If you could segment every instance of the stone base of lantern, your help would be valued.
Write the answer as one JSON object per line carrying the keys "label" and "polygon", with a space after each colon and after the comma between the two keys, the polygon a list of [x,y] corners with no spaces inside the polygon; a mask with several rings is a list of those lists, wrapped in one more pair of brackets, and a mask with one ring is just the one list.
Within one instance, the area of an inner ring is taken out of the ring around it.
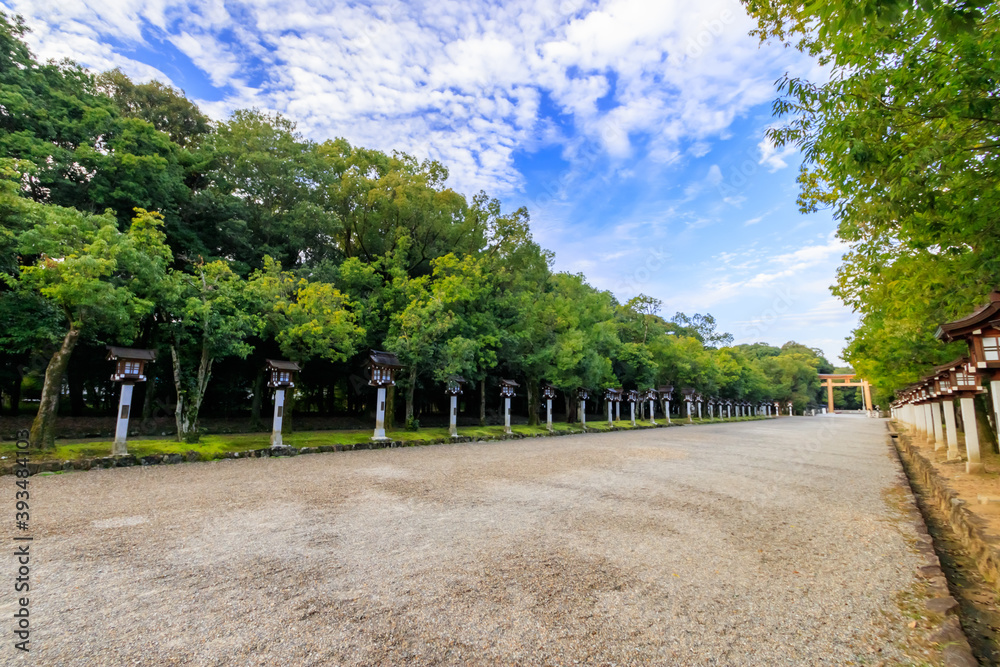
{"label": "stone base of lantern", "polygon": [[966,472],[969,474],[977,474],[985,472],[984,464],[980,462],[976,463],[970,462],[966,462]]}

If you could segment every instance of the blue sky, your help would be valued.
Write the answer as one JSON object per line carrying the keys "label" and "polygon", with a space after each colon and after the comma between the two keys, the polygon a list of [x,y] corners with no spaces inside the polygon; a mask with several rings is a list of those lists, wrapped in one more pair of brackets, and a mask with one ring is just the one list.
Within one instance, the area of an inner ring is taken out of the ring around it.
{"label": "blue sky", "polygon": [[511,207],[528,206],[536,239],[556,254],[555,269],[584,273],[592,284],[625,300],[641,292],[663,300],[663,314],[709,312],[740,342],[782,343],[792,340],[820,348],[834,361],[857,318],[828,292],[845,248],[833,237],[834,223],[828,212],[803,216],[795,204],[799,154],[765,142],[775,81],[784,73],[820,77],[815,65],[793,50],[760,45],[747,34],[753,25],[737,0],[640,0],[376,1],[371,3],[307,0],[0,0],[9,12],[22,14],[33,31],[27,40],[40,58],[70,58],[97,71],[119,66],[136,80],[159,79],[179,87],[215,119],[225,119],[233,109],[255,106],[292,117],[305,135],[320,140],[341,135],[356,144],[438,159],[450,168],[452,187],[469,196],[482,188]]}

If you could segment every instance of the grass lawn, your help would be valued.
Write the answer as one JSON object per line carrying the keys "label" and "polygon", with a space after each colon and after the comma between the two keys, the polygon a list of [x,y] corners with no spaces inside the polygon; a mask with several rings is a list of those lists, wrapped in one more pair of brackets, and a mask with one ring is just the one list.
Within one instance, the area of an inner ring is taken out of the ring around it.
{"label": "grass lawn", "polygon": [[[194,451],[204,460],[223,458],[227,453],[261,449],[269,446],[270,433],[263,433],[203,435],[199,443],[191,444],[168,439],[137,439],[128,441],[128,453],[137,457],[152,455],[183,454]],[[372,429],[298,432],[284,435],[284,444],[298,448],[328,445],[353,445],[371,442]],[[69,441],[57,444],[55,449],[43,451],[30,450],[31,461],[70,460],[110,456],[112,441]],[[387,436],[392,440],[415,444],[422,442],[448,440],[449,434],[447,427],[423,428],[413,431],[399,429],[387,431]],[[481,438],[497,438],[505,432],[502,425],[482,427],[459,427],[459,434],[464,437]],[[533,435],[546,433],[546,426],[541,424],[537,426],[515,425],[511,429],[516,434]],[[0,461],[12,461],[16,448],[13,441],[0,443]],[[552,426],[557,433],[581,432],[580,425],[555,422]],[[608,421],[587,421],[587,430],[592,432],[609,431]],[[614,421],[614,426],[621,429],[631,428],[630,420]],[[652,427],[649,420],[637,420],[637,427]],[[673,424],[686,424],[686,419],[674,419]],[[696,420],[695,423],[708,423],[710,420]],[[661,419],[656,425],[666,425],[665,420]]]}

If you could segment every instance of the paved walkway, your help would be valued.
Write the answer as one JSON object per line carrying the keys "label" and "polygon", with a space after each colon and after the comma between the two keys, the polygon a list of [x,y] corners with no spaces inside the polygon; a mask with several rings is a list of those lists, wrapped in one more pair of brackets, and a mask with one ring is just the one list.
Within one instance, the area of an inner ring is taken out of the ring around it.
{"label": "paved walkway", "polygon": [[[847,417],[814,417],[481,444],[413,448],[96,471],[33,479],[32,665],[194,664],[271,665],[474,664],[805,665],[895,664],[906,623],[898,617],[897,595],[913,586],[917,558],[909,546],[915,531],[893,506],[898,465],[890,455],[881,421]],[[0,597],[0,617],[11,619],[10,594]],[[0,649],[2,663],[12,654],[9,640]]]}

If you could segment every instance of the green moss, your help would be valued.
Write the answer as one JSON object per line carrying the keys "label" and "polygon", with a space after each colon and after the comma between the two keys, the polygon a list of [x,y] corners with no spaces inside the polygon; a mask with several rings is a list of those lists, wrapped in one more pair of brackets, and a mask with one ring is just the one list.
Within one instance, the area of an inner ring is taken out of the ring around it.
{"label": "green moss", "polygon": [[[129,440],[128,453],[138,458],[151,455],[187,454],[193,451],[203,460],[210,460],[224,457],[227,453],[261,449],[269,446],[270,433],[203,435],[198,444],[189,444],[166,438]],[[284,444],[297,448],[336,445],[356,445],[370,442],[372,430],[367,429],[302,432],[284,435]],[[52,450],[30,452],[31,461],[56,460],[71,460],[110,456],[112,442],[106,441],[78,441],[61,444]],[[450,440],[449,430],[445,427],[437,428],[422,428],[418,431],[397,430],[386,432],[389,439],[414,444]],[[504,434],[503,425],[481,427],[460,427],[459,434],[464,437],[479,438],[498,438]],[[548,432],[545,423],[535,426],[513,425],[512,432],[523,435],[542,435]],[[0,455],[9,461],[14,458],[16,450],[14,441],[0,442]],[[569,424],[553,423],[555,433],[581,433],[580,423]],[[587,422],[587,430],[591,432],[609,431],[609,424],[604,420]],[[631,429],[631,420],[614,421],[614,426],[620,429]],[[651,427],[650,421],[637,421],[637,427]],[[687,423],[685,418],[674,423]],[[657,425],[666,426],[662,419]]]}

